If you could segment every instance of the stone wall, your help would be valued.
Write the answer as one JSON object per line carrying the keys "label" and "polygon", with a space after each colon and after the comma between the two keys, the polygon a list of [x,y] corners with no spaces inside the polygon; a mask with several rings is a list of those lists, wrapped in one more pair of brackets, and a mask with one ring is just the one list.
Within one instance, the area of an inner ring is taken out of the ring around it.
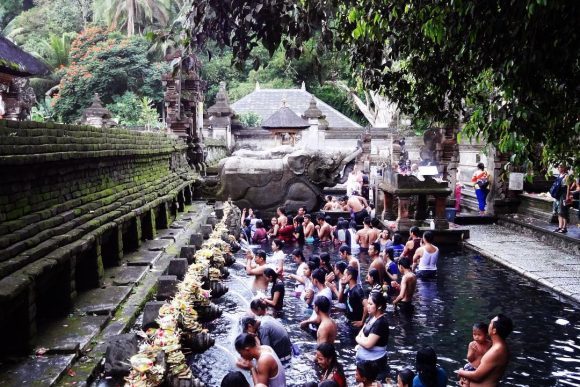
{"label": "stone wall", "polygon": [[157,228],[166,228],[175,213],[191,200],[194,177],[185,160],[186,143],[162,133],[147,133],[118,129],[108,129],[47,123],[0,121],[0,249],[0,329],[15,331],[0,349],[0,356],[24,353],[32,346],[37,328],[53,317],[65,314],[78,293],[101,286],[104,268],[117,265],[123,254],[136,249],[143,239],[153,239]]}

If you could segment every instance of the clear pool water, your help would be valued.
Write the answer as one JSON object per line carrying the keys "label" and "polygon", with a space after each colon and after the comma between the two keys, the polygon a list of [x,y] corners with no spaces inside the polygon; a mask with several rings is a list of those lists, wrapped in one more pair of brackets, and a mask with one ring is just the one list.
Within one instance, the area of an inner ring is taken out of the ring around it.
{"label": "clear pool water", "polygon": [[[467,251],[441,252],[438,280],[426,282],[419,280],[415,297],[416,312],[411,319],[405,319],[390,310],[388,314],[391,325],[389,361],[392,379],[396,377],[396,371],[407,367],[414,368],[415,353],[421,346],[430,345],[437,351],[440,365],[448,372],[450,385],[457,384],[453,372],[465,363],[467,345],[471,340],[471,328],[474,322],[487,321],[497,313],[504,313],[513,319],[516,329],[508,339],[512,354],[511,361],[502,385],[529,386],[580,386],[580,314],[577,306],[562,300],[519,275]],[[244,261],[240,252],[237,264],[230,268],[231,276],[225,281],[231,290],[215,303],[224,308],[224,315],[209,326],[217,345],[202,354],[192,356],[190,362],[193,372],[210,386],[219,386],[224,375],[235,368],[234,363],[237,354],[233,348],[233,341],[239,332],[238,320],[247,310],[248,301],[253,297],[251,287],[252,279],[245,274],[243,265]],[[288,330],[293,341],[300,347],[302,354],[294,358],[286,373],[288,386],[300,386],[307,381],[316,381],[318,376],[313,360],[315,341],[313,337],[299,329],[298,323],[302,320],[306,309],[301,301],[291,296],[294,284],[286,281],[285,315],[281,320]],[[354,340],[346,326],[345,318],[336,310],[331,316],[339,321],[339,341],[336,345],[341,362],[347,374],[349,386],[354,384]],[[322,249],[305,246],[305,256],[329,250],[334,261],[338,260],[336,248],[330,247]],[[294,272],[297,265],[287,256],[285,268],[287,272]],[[364,275],[369,263],[361,256]]]}

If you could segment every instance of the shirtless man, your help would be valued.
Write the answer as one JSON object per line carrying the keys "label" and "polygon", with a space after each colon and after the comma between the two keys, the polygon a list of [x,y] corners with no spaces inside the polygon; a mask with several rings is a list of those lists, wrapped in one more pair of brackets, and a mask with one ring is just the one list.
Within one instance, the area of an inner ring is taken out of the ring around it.
{"label": "shirtless man", "polygon": [[359,268],[359,261],[351,255],[351,250],[349,246],[347,245],[342,245],[339,249],[339,256],[346,262],[348,266],[352,267],[357,270],[361,270]]}
{"label": "shirtless man", "polygon": [[382,231],[377,226],[379,223],[378,219],[373,218],[369,217],[371,224],[371,230],[369,233],[369,244],[373,244],[374,242],[379,240],[380,235]]}
{"label": "shirtless man", "polygon": [[330,195],[326,195],[325,198],[326,202],[323,208],[323,211],[333,211],[334,209],[333,197]]}
{"label": "shirtless man", "polygon": [[368,270],[375,269],[379,272],[380,284],[382,285],[386,276],[386,271],[385,264],[380,254],[380,242],[375,242],[371,244],[370,243],[368,252],[371,262]]}
{"label": "shirtless man", "polygon": [[329,313],[331,305],[331,301],[325,297],[318,297],[314,302],[314,310],[320,320],[320,323],[317,330],[317,345],[326,342],[332,344],[334,344],[337,334],[337,326],[336,322],[329,317]]}
{"label": "shirtless man", "polygon": [[458,376],[461,380],[461,385],[468,385],[472,387],[483,386],[488,387],[497,386],[507,367],[510,355],[508,346],[505,340],[513,330],[513,324],[512,320],[503,314],[499,314],[491,320],[488,330],[489,335],[492,341],[492,345],[482,358],[479,367],[474,371],[468,371],[461,369],[457,371]]}
{"label": "shirtless man", "polygon": [[[246,253],[246,274],[255,276],[253,287],[256,289],[265,291],[268,286],[268,281],[264,275],[264,270],[267,268],[266,263],[266,254],[263,250],[259,250],[255,256],[252,251],[248,250]],[[254,259],[255,264],[251,263]]]}
{"label": "shirtless man", "polygon": [[312,223],[311,219],[311,215],[307,214],[305,215],[304,216],[304,221],[303,225],[304,229],[304,236],[305,238],[309,238],[314,236],[315,229],[315,225]]}
{"label": "shirtless man", "polygon": [[304,206],[300,207],[299,207],[297,212],[297,216],[305,217],[303,216],[306,214],[306,210]]}
{"label": "shirtless man", "polygon": [[[416,277],[411,268],[411,264],[409,258],[400,258],[398,262],[398,267],[399,271],[402,275],[402,280],[400,286],[400,291],[398,296],[393,301],[394,306],[398,305],[401,312],[407,313],[412,312],[413,308],[412,301],[416,286]],[[394,283],[393,287],[397,287]]]}
{"label": "shirtless man", "polygon": [[347,211],[351,211],[354,215],[354,219],[357,224],[360,224],[364,218],[368,217],[368,213],[366,209],[367,205],[366,200],[362,197],[354,194],[346,199],[347,205]]}
{"label": "shirtless man", "polygon": [[325,218],[322,214],[318,214],[316,218],[318,224],[314,227],[317,231],[318,237],[321,242],[330,241],[332,238],[332,229],[330,225],[326,222]]}
{"label": "shirtless man", "polygon": [[260,345],[259,340],[253,334],[242,333],[236,338],[235,343],[236,351],[240,354],[241,358],[237,360],[236,365],[240,368],[250,371],[255,386],[264,385],[272,387],[279,387],[286,386],[285,373],[285,369],[278,357],[271,347],[264,345]]}
{"label": "shirtless man", "polygon": [[282,221],[282,218],[286,218],[286,222],[287,221],[287,217],[285,208],[283,207],[278,207],[276,212],[277,214],[278,219],[278,223],[279,225]]}
{"label": "shirtless man", "polygon": [[371,221],[369,217],[365,217],[363,223],[363,228],[357,231],[356,236],[356,242],[359,244],[361,251],[368,251],[370,243],[370,238],[372,234]]}

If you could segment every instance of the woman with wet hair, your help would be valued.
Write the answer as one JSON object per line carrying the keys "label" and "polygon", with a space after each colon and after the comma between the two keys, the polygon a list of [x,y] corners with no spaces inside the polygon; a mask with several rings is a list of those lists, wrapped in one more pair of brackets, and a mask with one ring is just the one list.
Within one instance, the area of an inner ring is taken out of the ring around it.
{"label": "woman with wet hair", "polygon": [[371,286],[371,288],[370,292],[378,292],[382,293],[382,284],[380,280],[379,270],[373,268],[369,270],[366,278],[366,282]]}
{"label": "woman with wet hair", "polygon": [[267,305],[272,307],[277,312],[281,312],[283,308],[283,302],[285,291],[284,282],[280,280],[278,274],[272,268],[268,268],[264,270],[264,275],[267,280],[272,284],[271,293],[271,297],[262,299]]}
{"label": "woman with wet hair", "polygon": [[437,356],[433,348],[427,346],[417,352],[416,359],[416,366],[417,374],[413,381],[413,387],[445,387],[447,384],[447,377],[446,373],[442,368],[437,366]]}
{"label": "woman with wet hair", "polygon": [[316,350],[316,362],[320,367],[322,371],[321,377],[321,381],[330,380],[336,382],[339,387],[346,387],[346,379],[342,367],[338,361],[336,351],[334,345],[330,343],[321,343]]}

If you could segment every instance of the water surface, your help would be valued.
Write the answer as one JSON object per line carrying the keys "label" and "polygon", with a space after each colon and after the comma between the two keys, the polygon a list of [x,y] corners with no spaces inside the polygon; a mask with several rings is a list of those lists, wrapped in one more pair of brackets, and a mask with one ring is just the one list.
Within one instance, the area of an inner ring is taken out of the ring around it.
{"label": "water surface", "polygon": [[[516,328],[508,340],[513,355],[502,385],[527,386],[580,386],[580,317],[578,306],[563,301],[520,275],[467,251],[441,253],[439,264],[439,277],[433,281],[418,281],[415,299],[416,311],[411,319],[404,318],[390,308],[388,313],[391,329],[389,344],[389,361],[392,377],[396,378],[396,371],[408,367],[414,369],[415,352],[424,345],[431,345],[438,353],[440,365],[448,372],[451,384],[455,385],[455,375],[451,372],[464,365],[473,323],[480,321],[489,322],[490,318],[499,313],[504,313],[513,319]],[[209,326],[217,345],[202,354],[192,356],[190,362],[194,373],[209,386],[219,386],[224,374],[236,368],[233,364],[237,354],[233,348],[233,342],[239,331],[238,320],[247,310],[247,303],[253,296],[251,289],[252,279],[245,274],[243,257],[239,252],[238,261],[230,270],[231,276],[225,281],[231,290],[216,302],[224,311],[224,315]],[[301,301],[291,296],[295,284],[286,281],[285,315],[280,319],[289,332],[292,340],[300,347],[302,354],[294,359],[286,371],[288,386],[300,386],[305,382],[318,380],[313,360],[315,338],[300,329],[298,325],[308,311]],[[350,386],[354,384],[354,341],[343,316],[337,310],[331,314],[339,323],[339,341],[336,346]],[[335,262],[338,258],[336,249],[332,247],[322,248],[305,246],[305,256],[329,250]],[[285,268],[286,272],[295,272],[296,266],[291,258],[287,256]],[[365,275],[368,263],[362,256],[361,263]]]}

